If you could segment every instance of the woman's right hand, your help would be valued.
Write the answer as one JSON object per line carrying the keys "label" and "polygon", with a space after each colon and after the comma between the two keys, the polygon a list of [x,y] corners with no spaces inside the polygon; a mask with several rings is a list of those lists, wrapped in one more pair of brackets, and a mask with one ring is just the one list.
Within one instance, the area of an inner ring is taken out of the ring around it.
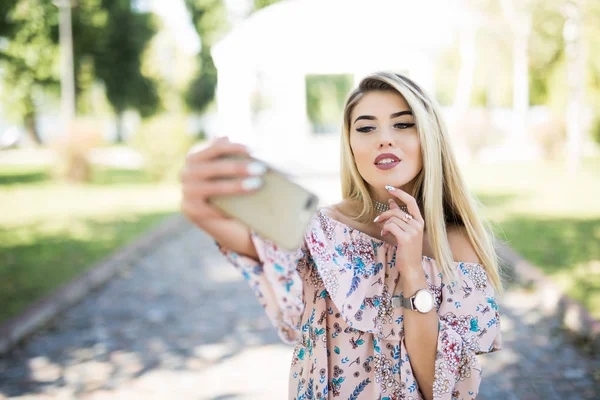
{"label": "woman's right hand", "polygon": [[217,195],[233,194],[238,195],[251,192],[259,188],[262,183],[259,176],[267,170],[263,164],[257,162],[235,159],[220,159],[220,157],[230,155],[238,155],[250,157],[247,148],[241,144],[231,142],[226,138],[219,138],[206,147],[189,153],[180,175],[180,180],[182,184],[182,192],[181,211],[189,220],[202,229],[216,220],[229,219],[225,215],[208,202],[208,198]]}

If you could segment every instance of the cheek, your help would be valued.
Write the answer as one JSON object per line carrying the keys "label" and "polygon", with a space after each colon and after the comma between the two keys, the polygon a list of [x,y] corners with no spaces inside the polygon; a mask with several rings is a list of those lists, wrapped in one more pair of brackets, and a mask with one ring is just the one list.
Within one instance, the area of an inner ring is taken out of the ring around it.
{"label": "cheek", "polygon": [[417,135],[415,135],[415,139],[411,142],[409,147],[410,151],[411,158],[415,161],[416,165],[416,168],[420,170],[422,167],[422,158],[420,142]]}
{"label": "cheek", "polygon": [[361,138],[356,135],[351,135],[350,140],[350,144],[354,157],[355,162],[360,172],[362,172],[362,170],[369,161],[370,155],[368,151],[368,146],[365,146]]}
{"label": "cheek", "polygon": [[369,146],[364,142],[364,138],[362,138],[356,135],[350,135],[350,147],[354,156],[354,162],[358,171],[361,176],[365,177],[365,174],[368,174],[369,168],[369,164],[373,155],[369,153]]}

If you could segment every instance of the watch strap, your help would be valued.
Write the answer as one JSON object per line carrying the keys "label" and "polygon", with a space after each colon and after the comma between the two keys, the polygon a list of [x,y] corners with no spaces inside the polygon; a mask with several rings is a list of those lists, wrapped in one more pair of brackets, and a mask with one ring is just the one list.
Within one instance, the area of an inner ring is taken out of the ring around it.
{"label": "watch strap", "polygon": [[414,311],[415,309],[412,299],[413,298],[405,298],[402,293],[398,296],[393,296],[392,299],[392,306],[395,308],[403,307],[411,310]]}

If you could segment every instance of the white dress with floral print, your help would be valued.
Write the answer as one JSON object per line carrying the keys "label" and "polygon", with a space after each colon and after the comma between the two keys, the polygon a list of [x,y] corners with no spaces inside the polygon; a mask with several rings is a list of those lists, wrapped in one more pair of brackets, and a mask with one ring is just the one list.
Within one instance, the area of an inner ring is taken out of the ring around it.
{"label": "white dress with floral print", "polygon": [[[223,253],[243,274],[284,342],[295,344],[290,373],[289,399],[301,400],[337,398],[375,400],[422,399],[404,342],[403,309],[392,307],[391,299],[399,274],[394,265],[396,247],[339,222],[318,211],[308,227],[302,247],[294,252],[285,251],[253,232],[252,237],[259,256],[259,262],[223,249]],[[460,281],[449,286],[442,282],[442,274],[436,270],[434,259],[423,256],[422,263],[430,288],[435,296],[435,305],[439,318],[439,331],[435,366],[434,397],[442,399],[476,399],[481,381],[482,370],[476,355],[501,349],[501,336],[499,314],[492,287],[488,282],[486,273],[480,264],[456,262]]]}

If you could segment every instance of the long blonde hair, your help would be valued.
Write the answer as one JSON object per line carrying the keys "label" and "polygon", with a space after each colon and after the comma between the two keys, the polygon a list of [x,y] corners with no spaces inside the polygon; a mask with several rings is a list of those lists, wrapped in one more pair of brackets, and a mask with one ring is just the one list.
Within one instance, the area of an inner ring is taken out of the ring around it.
{"label": "long blonde hair", "polygon": [[343,132],[341,140],[341,170],[342,198],[358,205],[356,220],[364,223],[372,220],[375,216],[374,206],[368,185],[358,171],[350,144],[351,115],[355,106],[368,91],[395,91],[405,98],[413,113],[419,137],[423,162],[423,167],[416,177],[412,195],[416,200],[423,216],[437,266],[446,278],[448,283],[457,281],[458,277],[452,254],[447,237],[446,225],[454,225],[463,226],[480,261],[497,293],[504,292],[494,245],[494,237],[487,223],[479,214],[476,202],[468,192],[449,142],[447,130],[437,102],[411,80],[403,75],[387,72],[379,72],[366,76],[356,89],[349,94],[344,111]]}

